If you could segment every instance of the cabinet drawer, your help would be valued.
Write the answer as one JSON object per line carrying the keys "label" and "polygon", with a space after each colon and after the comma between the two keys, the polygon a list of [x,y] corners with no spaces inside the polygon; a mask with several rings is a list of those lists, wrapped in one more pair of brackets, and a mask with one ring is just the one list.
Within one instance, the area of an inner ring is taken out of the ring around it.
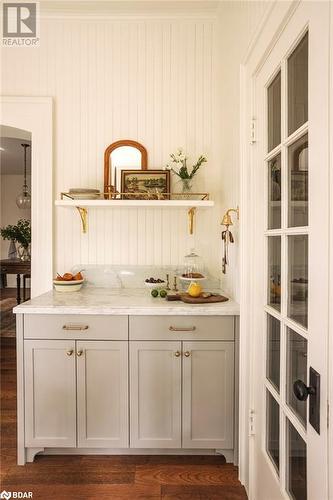
{"label": "cabinet drawer", "polygon": [[234,341],[234,316],[176,316],[129,316],[129,336],[130,340],[225,340]]}
{"label": "cabinet drawer", "polygon": [[32,339],[78,339],[83,340],[96,339],[101,340],[105,339],[114,340],[128,340],[128,316],[106,316],[84,315],[54,315],[44,314],[32,315],[26,314],[24,317],[24,337]]}

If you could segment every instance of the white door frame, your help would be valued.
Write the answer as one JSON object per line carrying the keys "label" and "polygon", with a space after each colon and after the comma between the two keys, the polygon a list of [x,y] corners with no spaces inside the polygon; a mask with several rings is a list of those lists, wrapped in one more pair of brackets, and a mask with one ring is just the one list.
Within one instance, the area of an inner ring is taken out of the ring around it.
{"label": "white door frame", "polygon": [[329,156],[330,160],[330,198],[329,202],[330,206],[329,212],[330,220],[329,249],[329,259],[330,267],[329,271],[330,275],[329,284],[329,304],[331,305],[329,309],[329,328],[328,351],[328,375],[329,385],[328,389],[329,407],[329,412],[328,447],[328,463],[329,473],[328,477],[329,499],[333,500],[333,415],[333,285],[332,287],[333,279],[333,133],[332,135],[333,127],[333,49],[333,9],[331,5],[330,12],[330,66],[329,70],[330,78],[330,84],[329,88],[330,96],[329,122],[330,134],[331,139],[330,144]]}
{"label": "white door frame", "polygon": [[31,132],[32,148],[31,177],[31,191],[32,195],[31,212],[32,239],[31,252],[31,298],[52,289],[53,259],[53,193],[52,189],[53,171],[52,167],[53,161],[52,145],[53,141],[52,103],[52,97],[30,97],[0,96],[0,103],[1,109],[0,124],[21,129]]}
{"label": "white door frame", "polygon": [[[246,488],[250,499],[253,498],[250,478],[252,474],[251,451],[251,431],[256,429],[251,429],[251,386],[250,382],[253,367],[251,365],[251,338],[253,334],[252,321],[252,273],[256,271],[251,266],[251,251],[253,243],[251,228],[253,224],[253,208],[254,204],[252,187],[255,181],[253,170],[253,157],[251,142],[255,140],[255,125],[252,114],[254,94],[253,76],[259,70],[299,4],[301,0],[287,0],[283,2],[275,0],[268,8],[264,17],[254,37],[241,67],[240,110],[240,182],[241,188],[240,205],[241,215],[240,262],[240,274],[241,278],[240,289],[240,373],[239,396],[239,479]],[[330,420],[328,455],[329,468],[333,468],[333,383],[329,388]],[[330,262],[333,262],[333,198],[331,195],[330,202],[332,216],[330,222]],[[333,379],[333,341],[331,341],[328,356],[329,380]],[[331,133],[330,157],[331,183],[331,192],[333,192],[333,138]],[[330,85],[330,95],[333,95],[333,55],[331,50]],[[331,306],[330,311],[330,323],[329,338],[333,339],[333,314]],[[329,473],[329,499],[333,498],[333,478]],[[333,131],[333,104],[330,98],[330,121]],[[330,12],[331,38],[333,31],[333,8]],[[333,297],[333,287],[330,285],[330,304]],[[333,279],[333,265],[330,269],[331,283]],[[332,48],[332,37],[330,43]]]}

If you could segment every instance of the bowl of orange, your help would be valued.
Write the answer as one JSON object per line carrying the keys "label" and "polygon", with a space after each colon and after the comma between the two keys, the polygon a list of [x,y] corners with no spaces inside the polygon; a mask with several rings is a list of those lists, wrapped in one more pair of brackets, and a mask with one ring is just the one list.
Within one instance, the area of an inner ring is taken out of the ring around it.
{"label": "bowl of orange", "polygon": [[78,291],[81,289],[84,282],[84,279],[80,271],[74,275],[71,273],[66,273],[62,275],[58,274],[56,278],[53,280],[53,284],[56,291],[63,292],[71,292]]}

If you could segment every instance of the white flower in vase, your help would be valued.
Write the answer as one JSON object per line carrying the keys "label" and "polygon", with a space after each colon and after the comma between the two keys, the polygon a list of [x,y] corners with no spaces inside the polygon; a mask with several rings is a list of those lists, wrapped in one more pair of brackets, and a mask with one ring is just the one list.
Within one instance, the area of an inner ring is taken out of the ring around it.
{"label": "white flower in vase", "polygon": [[170,170],[173,174],[179,177],[182,183],[182,192],[190,192],[192,187],[192,182],[193,178],[203,163],[207,162],[207,157],[200,155],[196,163],[192,167],[190,172],[188,169],[187,164],[188,158],[184,152],[182,148],[178,148],[176,152],[170,154],[171,161],[166,165],[166,169]]}

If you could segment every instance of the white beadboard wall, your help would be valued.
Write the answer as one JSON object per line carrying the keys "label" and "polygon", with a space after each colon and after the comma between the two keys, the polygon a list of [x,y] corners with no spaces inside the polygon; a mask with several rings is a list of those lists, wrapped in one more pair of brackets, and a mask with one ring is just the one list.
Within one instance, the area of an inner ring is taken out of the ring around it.
{"label": "white beadboard wall", "polygon": [[[168,265],[181,263],[184,255],[192,246],[203,256],[211,272],[220,277],[221,243],[219,223],[224,209],[238,203],[238,171],[237,158],[230,162],[228,156],[236,147],[236,136],[232,136],[230,145],[226,138],[236,131],[239,118],[230,107],[237,104],[238,75],[235,71],[241,61],[238,37],[221,37],[221,30],[229,30],[228,17],[237,20],[233,9],[239,10],[249,23],[247,2],[222,2],[221,9],[229,4],[225,16],[166,16],[147,18],[95,18],[61,15],[42,17],[40,48],[2,48],[2,93],[6,95],[52,96],[54,100],[54,199],[58,198],[61,191],[74,187],[103,187],[103,153],[108,144],[123,138],[135,139],[145,145],[148,151],[149,168],[160,168],[167,162],[169,152],[182,145],[192,157],[206,153],[209,161],[198,174],[196,188],[210,193],[216,204],[213,209],[199,210],[195,238],[188,237],[186,211],[175,209],[89,209],[89,228],[86,236],[81,233],[78,214],[73,210],[57,207],[54,211],[54,271],[63,272],[78,263],[101,264],[137,264]],[[235,296],[237,275],[232,272],[224,281],[225,290]],[[233,50],[237,50],[231,74],[228,67]],[[242,38],[244,51],[248,43],[249,26]],[[232,256],[233,266],[237,268],[237,250],[235,245]],[[243,33],[244,25],[234,26],[234,34]],[[227,99],[229,86],[232,90],[231,99]],[[266,2],[248,2],[254,5]]]}
{"label": "white beadboard wall", "polygon": [[[220,181],[216,182],[212,143],[213,74],[214,70],[213,52],[214,20],[163,19],[141,20],[96,20],[64,18],[60,19],[41,19],[41,44],[39,49],[3,49],[3,64],[7,71],[3,73],[2,92],[9,95],[48,95],[54,97],[55,123],[54,196],[71,187],[103,187],[103,154],[107,145],[121,138],[131,138],[144,144],[149,152],[149,168],[160,168],[167,162],[169,153],[179,146],[184,146],[188,152],[195,156],[205,151],[210,161],[196,186],[202,190],[213,189],[212,198],[218,193]],[[81,235],[78,214],[73,211],[57,207],[55,211],[55,270],[62,272],[76,263],[155,264],[177,264],[191,245],[187,236],[187,219],[185,210],[127,209],[105,210],[89,210],[89,234]],[[213,229],[218,217],[215,211],[213,217],[199,214],[198,229],[204,224],[205,230],[196,246],[212,269],[217,268],[219,250]]]}

